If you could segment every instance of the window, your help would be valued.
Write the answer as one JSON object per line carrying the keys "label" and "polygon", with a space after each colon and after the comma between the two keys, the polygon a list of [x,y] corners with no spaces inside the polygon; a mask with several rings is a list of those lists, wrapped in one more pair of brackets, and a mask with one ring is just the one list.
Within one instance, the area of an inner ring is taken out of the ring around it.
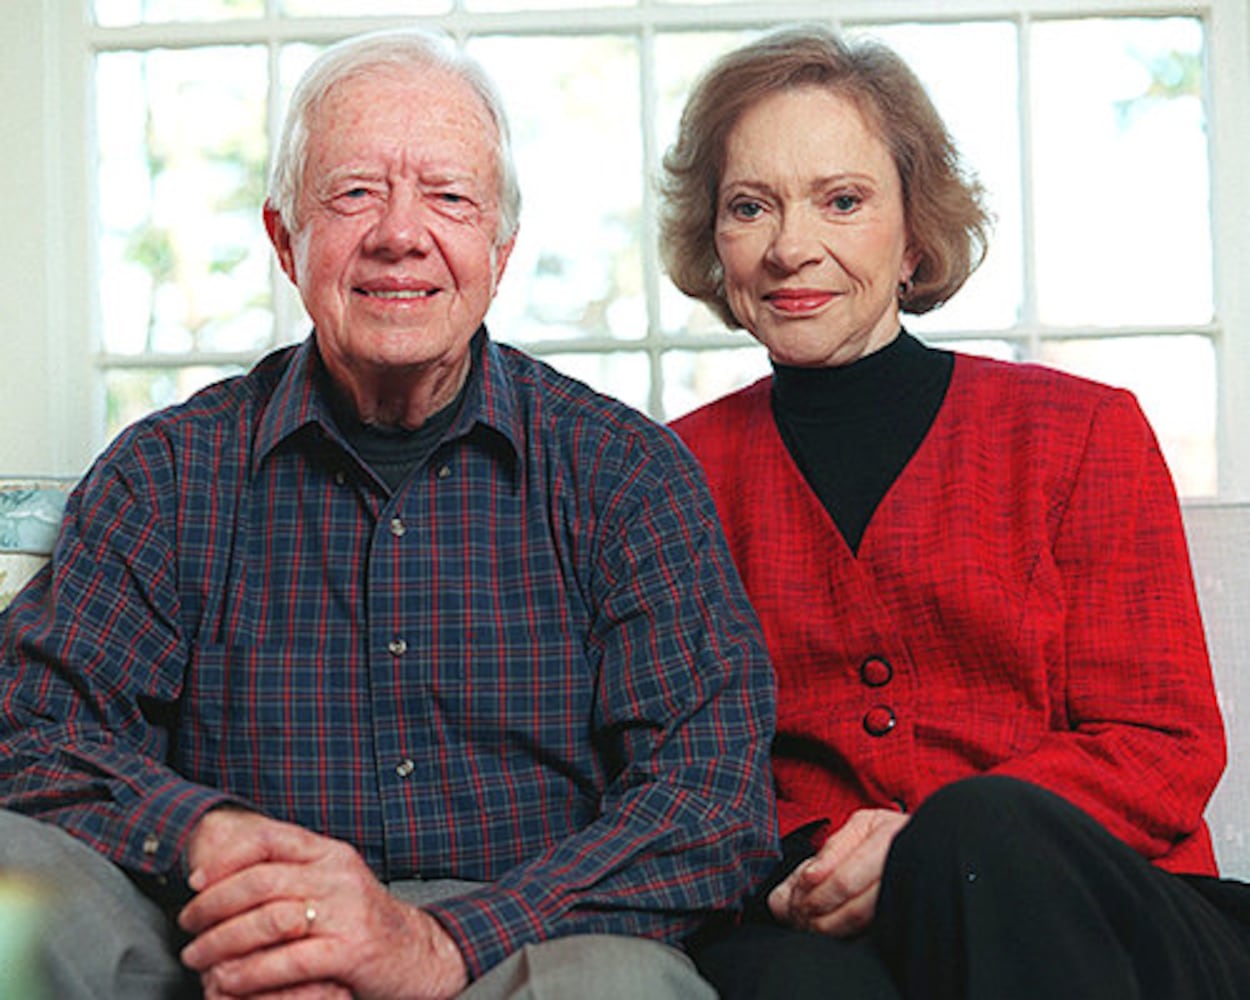
{"label": "window", "polygon": [[[348,33],[403,23],[444,28],[483,61],[502,89],[511,119],[524,199],[520,238],[488,321],[494,334],[665,420],[766,372],[762,350],[672,289],[657,263],[651,176],[672,135],[689,81],[716,55],[776,23],[769,3],[730,0],[243,0],[94,0],[65,44],[86,57],[87,196],[92,309],[88,318],[99,407],[90,418],[97,446],[125,423],[306,334],[308,321],[272,260],[259,218],[269,152],[286,93],[319,48]],[[1250,463],[1231,430],[1250,421],[1238,371],[1247,367],[1246,305],[1231,288],[1229,263],[1250,253],[1248,227],[1230,222],[1246,209],[1230,180],[1247,152],[1235,81],[1246,79],[1244,2],[1084,0],[1078,17],[1064,0],[889,0],[787,3],[787,18],[816,20],[883,38],[917,70],[988,191],[996,222],[988,261],[952,303],[928,316],[904,318],[909,328],[930,341],[994,356],[1039,361],[1135,390],[1151,418],[1184,496],[1250,491]]]}

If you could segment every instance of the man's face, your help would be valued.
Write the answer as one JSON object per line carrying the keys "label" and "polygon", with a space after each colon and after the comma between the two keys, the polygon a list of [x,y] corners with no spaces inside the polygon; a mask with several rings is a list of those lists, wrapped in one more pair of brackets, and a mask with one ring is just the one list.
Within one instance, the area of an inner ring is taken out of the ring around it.
{"label": "man's face", "polygon": [[498,246],[498,175],[494,126],[476,94],[462,81],[444,71],[389,68],[336,84],[310,116],[308,153],[292,232],[267,205],[266,222],[284,271],[297,286],[316,329],[321,355],[335,380],[348,389],[439,369],[451,373],[467,365],[468,344],[487,311],[513,243]]}

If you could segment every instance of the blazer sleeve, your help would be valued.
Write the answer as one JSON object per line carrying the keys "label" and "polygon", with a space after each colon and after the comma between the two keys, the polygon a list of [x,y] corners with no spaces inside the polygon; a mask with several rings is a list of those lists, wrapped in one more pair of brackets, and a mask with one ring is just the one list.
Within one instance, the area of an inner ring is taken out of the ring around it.
{"label": "blazer sleeve", "polygon": [[1181,847],[1187,840],[1206,836],[1201,816],[1226,762],[1224,739],[1177,497],[1157,440],[1133,396],[1117,391],[1095,409],[1070,491],[1053,513],[1053,557],[1061,583],[1064,614],[1062,669],[1051,681],[1051,699],[1069,727],[1056,729],[1031,752],[999,766],[995,771],[1035,782],[1065,796],[1150,860],[1174,855],[1179,868],[1195,855]]}

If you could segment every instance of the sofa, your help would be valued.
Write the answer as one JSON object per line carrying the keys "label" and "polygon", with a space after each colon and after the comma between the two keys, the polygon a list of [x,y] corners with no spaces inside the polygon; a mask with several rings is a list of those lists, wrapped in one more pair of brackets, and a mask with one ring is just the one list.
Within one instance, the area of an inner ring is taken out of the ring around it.
{"label": "sofa", "polygon": [[[1222,874],[1250,881],[1250,662],[1250,534],[1250,503],[1192,501],[1183,506],[1195,579],[1209,644],[1217,689],[1227,728],[1230,763],[1209,804],[1207,816]],[[66,479],[0,479],[0,609],[47,558],[55,539],[64,501],[72,482]]]}

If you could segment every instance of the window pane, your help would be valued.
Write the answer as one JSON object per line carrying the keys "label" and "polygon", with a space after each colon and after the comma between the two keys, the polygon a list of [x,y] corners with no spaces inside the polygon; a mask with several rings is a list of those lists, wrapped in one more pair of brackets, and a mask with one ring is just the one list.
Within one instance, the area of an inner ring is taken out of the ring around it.
{"label": "window pane", "polygon": [[282,13],[292,16],[361,16],[398,14],[421,15],[446,13],[451,11],[451,0],[282,0]]}
{"label": "window pane", "polygon": [[183,21],[206,21],[260,17],[264,11],[264,0],[94,0],[95,22],[105,27],[150,22]]}
{"label": "window pane", "polygon": [[204,386],[223,378],[241,373],[241,369],[233,366],[221,367],[205,367],[169,368],[165,369],[135,368],[107,370],[104,376],[106,399],[106,436],[110,439],[126,426],[148,413],[162,407],[179,403]]}
{"label": "window pane", "polygon": [[[655,117],[656,145],[662,155],[676,140],[679,120],[687,95],[696,78],[720,55],[758,36],[759,32],[665,32],[657,35],[654,44],[654,57],[657,97]],[[661,274],[659,312],[663,331],[693,334],[712,332],[723,333],[726,328],[710,310],[681,293],[665,275]]]}
{"label": "window pane", "polygon": [[[933,347],[1005,361],[1017,362],[1026,360],[1027,352],[1022,343],[1000,339],[944,339],[932,336],[920,336],[922,340]],[[911,329],[911,318],[907,317],[905,321],[906,328]]]}
{"label": "window pane", "polygon": [[1208,338],[1194,335],[1065,340],[1043,344],[1040,361],[1071,372],[1132,390],[1137,396],[1158,437],[1180,493],[1185,496],[1208,496],[1217,493],[1216,442],[1216,367],[1214,346]]}
{"label": "window pane", "polygon": [[115,353],[253,350],[268,343],[272,324],[269,306],[269,251],[260,218],[265,182],[266,141],[264,132],[265,52],[259,47],[106,53],[97,58],[99,165],[99,292],[103,349]]}
{"label": "window pane", "polygon": [[607,353],[576,353],[544,355],[543,360],[562,372],[585,383],[600,392],[614,397],[644,412],[648,409],[651,378],[647,354],[640,352],[611,352]]}
{"label": "window pane", "polygon": [[646,334],[646,311],[641,269],[641,195],[643,182],[637,46],[629,37],[580,36],[474,39],[468,46],[496,81],[507,103],[524,202],[519,237],[491,313],[493,330],[502,339],[519,342],[591,336],[638,340]]}
{"label": "window pane", "polygon": [[466,0],[465,9],[469,11],[490,12],[514,12],[536,10],[554,10],[619,7],[637,7],[637,0]]}
{"label": "window pane", "polygon": [[1197,18],[1099,19],[1042,23],[1034,28],[1033,49],[1038,300],[1041,320],[1048,323],[1113,325],[1203,323],[1213,316],[1209,212],[1208,154],[1203,99],[1203,28]]}
{"label": "window pane", "polygon": [[1018,56],[1018,36],[1014,26],[1004,21],[942,25],[905,24],[876,28],[869,32],[895,50],[922,80],[959,149],[965,167],[983,183],[993,220],[987,259],[956,297],[935,312],[918,317],[906,316],[907,327],[916,331],[998,329],[1013,326],[1020,315],[1022,263],[1022,218],[1020,184]]}
{"label": "window pane", "polygon": [[743,333],[744,343],[751,345],[740,348],[702,350],[698,351],[672,350],[665,352],[662,359],[664,419],[672,420],[702,405],[759,379],[771,371],[765,350]]}

